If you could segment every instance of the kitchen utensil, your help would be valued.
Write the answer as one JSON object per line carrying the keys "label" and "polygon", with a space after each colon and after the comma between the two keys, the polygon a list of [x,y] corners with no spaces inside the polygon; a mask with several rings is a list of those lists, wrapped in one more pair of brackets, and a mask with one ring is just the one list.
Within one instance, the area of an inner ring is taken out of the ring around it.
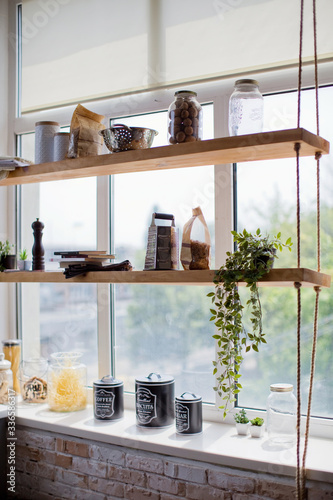
{"label": "kitchen utensil", "polygon": [[103,136],[105,144],[111,152],[117,152],[129,150],[146,149],[151,147],[155,136],[159,133],[155,130],[147,128],[135,127],[131,127],[121,124],[116,124],[111,127],[100,131],[99,134]]}

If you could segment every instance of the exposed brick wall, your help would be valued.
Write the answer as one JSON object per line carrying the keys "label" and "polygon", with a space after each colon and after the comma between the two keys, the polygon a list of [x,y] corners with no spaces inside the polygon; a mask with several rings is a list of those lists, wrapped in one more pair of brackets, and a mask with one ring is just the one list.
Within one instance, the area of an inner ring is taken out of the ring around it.
{"label": "exposed brick wall", "polygon": [[[208,463],[177,459],[173,457],[116,446],[28,428],[18,427],[17,431],[16,466],[16,492],[8,497],[24,500],[61,500],[65,499],[94,500],[126,499],[131,500],[179,500],[183,499],[196,500],[291,500],[296,497],[294,482],[292,478],[250,472],[207,464]],[[318,483],[309,483],[308,500],[326,500],[333,499],[333,485]]]}

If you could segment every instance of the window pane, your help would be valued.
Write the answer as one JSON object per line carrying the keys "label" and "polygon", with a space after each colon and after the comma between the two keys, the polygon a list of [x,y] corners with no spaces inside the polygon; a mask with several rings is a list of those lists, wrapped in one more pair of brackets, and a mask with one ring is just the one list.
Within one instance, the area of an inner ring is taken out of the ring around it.
{"label": "window pane", "polygon": [[[22,292],[23,316],[22,320],[24,355],[41,355],[47,358],[53,351],[79,351],[83,353],[82,361],[87,365],[89,384],[98,376],[97,332],[97,288],[95,284],[80,284],[67,282],[63,284],[59,283],[22,284]],[[31,224],[38,217],[44,223],[43,240],[45,251],[45,270],[58,270],[59,263],[49,261],[54,257],[54,251],[61,250],[96,249],[96,178],[82,179],[51,182],[22,186],[22,247],[27,247],[30,259],[33,240]],[[22,156],[29,159],[33,152],[34,134],[22,135]]]}
{"label": "window pane", "polygon": [[[214,401],[212,369],[212,361],[214,357],[213,327],[209,322],[209,300],[206,296],[208,290],[204,287],[167,286],[163,285],[147,286],[116,285],[115,297],[116,331],[116,365],[117,377],[123,379],[128,390],[134,391],[134,378],[155,371],[175,375],[177,392],[188,390],[199,393],[206,401]],[[114,193],[115,231],[114,237],[117,259],[130,259],[136,270],[143,270],[146,251],[148,230],[153,212],[172,213],[175,217],[176,226],[180,229],[179,241],[181,245],[182,228],[192,214],[192,209],[200,204],[209,227],[214,254],[214,177],[213,166],[209,166],[116,176]],[[120,120],[128,125],[149,127],[158,130],[159,134],[154,141],[154,146],[167,144],[167,112],[149,114]],[[208,138],[213,137],[213,105],[206,105],[204,109],[205,130]]]}
{"label": "window pane", "polygon": [[[238,165],[238,228],[253,231],[258,227],[272,235],[282,230],[283,239],[292,236],[294,244],[292,255],[288,252],[282,253],[276,262],[274,267],[296,267],[296,160],[292,159]],[[296,387],[296,327],[297,323],[296,292],[291,288],[261,288],[260,292],[264,318],[264,330],[267,334],[267,345],[261,346],[259,354],[253,353],[246,355],[241,373],[243,389],[239,396],[239,406],[265,408],[270,383],[286,382],[293,383]],[[317,357],[312,408],[312,416],[333,417],[333,381],[332,316],[333,296],[332,289],[322,289],[320,297]],[[301,222],[301,266],[317,270],[316,253],[316,163],[312,158],[300,159]],[[333,186],[332,165],[332,155],[324,155],[321,160],[321,268],[323,273],[332,274],[333,263],[331,250],[333,233],[332,223],[333,215],[332,190]],[[312,340],[315,293],[312,289],[302,289],[302,387],[303,413],[306,410]],[[297,107],[297,93],[290,93],[265,97],[266,130],[289,128],[295,127]],[[333,86],[320,89],[320,134],[332,143],[333,135],[330,107],[333,97]],[[315,114],[314,91],[302,91],[302,101],[301,126],[315,133]],[[245,292],[242,288],[241,293],[245,302]]]}

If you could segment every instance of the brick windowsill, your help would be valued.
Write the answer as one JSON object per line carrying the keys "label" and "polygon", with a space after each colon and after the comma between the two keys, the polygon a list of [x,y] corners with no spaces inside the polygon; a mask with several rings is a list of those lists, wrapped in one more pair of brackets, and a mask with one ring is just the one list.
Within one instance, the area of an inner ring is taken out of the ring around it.
{"label": "brick windowsill", "polygon": [[[266,436],[258,439],[247,436],[238,436],[234,425],[209,422],[204,422],[204,430],[202,434],[194,436],[181,436],[176,434],[174,426],[166,428],[154,429],[140,428],[136,425],[135,412],[125,409],[125,417],[119,421],[109,422],[102,422],[94,420],[92,406],[82,411],[69,413],[58,413],[50,411],[47,405],[30,405],[18,404],[16,419],[17,425],[78,437],[121,446],[173,456],[179,458],[189,459],[246,470],[295,477],[296,452],[295,447],[285,450],[277,450],[271,449]],[[333,457],[333,440],[312,437],[309,441],[307,460],[307,475],[308,479],[333,483],[333,463],[328,457]]]}

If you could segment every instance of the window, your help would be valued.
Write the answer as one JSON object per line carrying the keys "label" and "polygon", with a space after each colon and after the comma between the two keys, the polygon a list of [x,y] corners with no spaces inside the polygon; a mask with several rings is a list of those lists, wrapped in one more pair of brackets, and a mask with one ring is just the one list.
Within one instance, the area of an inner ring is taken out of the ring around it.
{"label": "window", "polygon": [[[267,392],[267,383],[287,382],[296,385],[296,296],[293,289],[260,288],[261,300],[264,313],[264,329],[267,334],[267,344],[260,347],[260,355],[253,353],[246,355],[243,367],[243,390],[239,396],[238,405],[243,406],[265,408]],[[295,159],[281,161],[257,162],[237,166],[238,204],[238,228],[254,231],[258,226],[271,234],[281,230],[285,239],[291,235],[295,246],[296,242],[296,166]],[[332,316],[331,312],[332,290],[323,288],[320,296],[317,356],[312,407],[312,415],[331,418],[333,414],[333,356],[331,334]],[[317,269],[316,253],[316,162],[311,158],[302,158],[300,162],[301,202],[301,266]],[[330,156],[324,156],[321,160],[321,268],[326,272],[331,273],[332,263],[330,248],[333,236],[331,227],[333,178],[330,172],[332,160]],[[315,295],[312,289],[302,289],[302,411],[306,412],[312,343],[314,302]],[[297,112],[297,92],[265,96],[265,127],[269,130],[273,129],[292,128]],[[333,133],[329,109],[333,98],[333,86],[320,88],[319,98],[320,106],[320,134],[332,143]],[[307,90],[302,93],[301,114],[301,126],[315,133],[315,111],[314,90]],[[282,253],[277,264],[280,267],[296,267],[296,249],[291,253]]]}
{"label": "window", "polygon": [[[149,10],[156,2],[145,2],[139,19],[132,10],[129,19],[136,18],[135,47],[141,49],[137,62],[144,73],[137,72],[134,62],[130,72],[118,72],[116,79],[112,80],[112,63],[107,62],[107,71],[87,74],[86,67],[108,38],[116,48],[123,41],[124,55],[120,62],[132,61],[133,55],[130,22],[123,33],[118,30],[110,40],[103,30],[81,44],[82,37],[70,42],[70,48],[63,44],[52,45],[52,54],[36,51],[51,34],[58,32],[59,21],[65,30],[76,6],[75,2],[58,1],[58,11],[27,41],[29,21],[36,29],[37,12],[46,12],[40,1],[24,0],[23,15],[30,9],[23,25],[23,115],[14,120],[13,131],[21,140],[21,155],[33,159],[34,123],[42,119],[60,121],[62,128],[69,125],[75,103],[80,101],[90,109],[105,116],[106,123],[117,122],[150,127],[159,131],[153,146],[166,144],[166,111],[176,89],[186,87],[197,91],[200,102],[204,103],[206,138],[226,136],[228,100],[237,74],[242,72],[238,59],[227,53],[224,69],[218,56],[226,45],[226,30],[215,30],[216,26],[232,26],[231,18],[237,17],[243,25],[258,26],[265,9],[275,8],[287,18],[280,2],[234,2],[228,11],[223,10],[220,2],[214,2],[203,22],[200,8],[191,1],[190,19],[185,18],[188,11],[172,2],[160,2],[159,14]],[[237,206],[232,206],[232,177],[230,164],[146,173],[116,175],[111,180],[105,177],[18,187],[22,205],[21,244],[29,249],[32,245],[31,223],[38,216],[45,223],[44,242],[48,259],[54,250],[62,248],[103,248],[115,251],[118,260],[128,258],[138,270],[143,268],[147,233],[153,210],[174,213],[180,233],[194,206],[201,205],[213,239],[215,265],[219,266],[232,244],[230,234],[234,224],[252,230],[258,227],[270,233],[280,229],[295,241],[295,203],[294,160],[237,165]],[[211,362],[214,358],[214,346],[205,287],[117,285],[111,286],[67,284],[22,284],[23,337],[27,353],[38,351],[45,355],[56,349],[73,348],[84,351],[89,369],[89,382],[111,371],[125,382],[125,390],[133,391],[134,377],[158,370],[175,375],[177,394],[189,388],[199,393],[207,403],[215,403]],[[270,382],[279,382],[282,375],[295,382],[295,313],[293,289],[262,289],[265,327],[268,326],[268,343],[257,356],[247,355],[243,367],[243,388],[237,405],[250,408],[264,408]],[[252,42],[268,48],[262,53],[253,46],[252,77],[256,77],[265,96],[266,130],[296,127],[294,86],[298,76],[293,54],[289,62],[289,46],[294,40],[296,31],[288,29],[279,35],[287,41],[281,53],[272,53],[268,43]],[[328,331],[331,322],[332,290],[323,290],[321,294],[318,358],[313,409],[315,416],[332,419],[332,347]],[[302,160],[301,179],[304,265],[315,269],[314,193],[313,160]],[[322,163],[322,270],[330,273],[331,219],[331,157],[324,157]],[[327,140],[333,136],[328,111],[332,95],[332,67],[332,63],[323,61],[331,55],[330,38],[321,35],[321,133]],[[303,378],[306,393],[308,372],[308,354],[312,330],[313,291],[304,289],[303,324],[304,339]],[[189,33],[196,28],[202,33],[214,32],[217,38],[202,38],[203,44],[184,62],[183,52],[175,53],[173,49],[183,32]],[[314,120],[313,91],[309,90],[302,93],[303,124],[310,130]],[[56,85],[39,93],[39,83],[32,91],[29,85],[37,82],[38,71],[49,78],[43,82]],[[278,266],[295,266],[295,256],[281,254]],[[306,67],[302,71],[306,87],[313,83],[313,69]],[[245,35],[234,44],[236,53],[248,39]],[[91,1],[80,2],[86,17],[91,8]],[[324,1],[320,16],[331,9],[331,2]],[[49,61],[56,64],[57,74],[47,72]],[[251,14],[257,24],[245,23],[244,14]],[[85,64],[71,66],[70,61],[84,58]],[[261,41],[275,36],[263,29]],[[169,5],[174,5],[179,16],[173,19]],[[270,71],[270,66],[288,65],[286,69]],[[290,2],[284,2],[284,7],[294,9]],[[221,64],[213,74],[216,60]],[[306,54],[312,53],[307,44]],[[232,220],[237,211],[238,221]]]}

